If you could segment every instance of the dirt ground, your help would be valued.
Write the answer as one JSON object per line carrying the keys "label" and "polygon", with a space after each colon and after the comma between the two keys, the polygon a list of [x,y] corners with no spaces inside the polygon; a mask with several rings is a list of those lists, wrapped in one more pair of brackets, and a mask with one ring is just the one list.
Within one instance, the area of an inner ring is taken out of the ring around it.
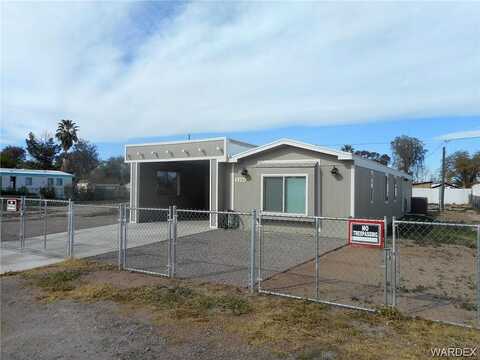
{"label": "dirt ground", "polygon": [[462,206],[455,206],[449,205],[444,212],[434,211],[428,213],[437,220],[440,221],[460,223],[473,224],[480,224],[480,209],[473,209],[468,207]]}
{"label": "dirt ground", "polygon": [[[403,241],[399,246],[398,265],[398,306],[403,312],[412,316],[420,316],[427,319],[453,322],[470,325],[475,322],[475,250],[462,246],[444,244],[440,246],[418,245],[411,241]],[[321,256],[319,262],[319,299],[344,304],[372,308],[384,305],[384,277],[385,271],[383,250],[371,248],[360,248],[348,246]],[[315,269],[314,260],[277,274],[262,281],[262,289],[305,297],[315,298]]]}
{"label": "dirt ground", "polygon": [[[159,324],[149,311],[122,306],[111,301],[102,301],[87,303],[70,300],[61,300],[50,303],[38,301],[39,291],[32,292],[30,287],[25,286],[25,281],[18,277],[9,277],[1,279],[1,356],[3,360],[16,359],[89,359],[195,359],[273,359],[278,357],[262,348],[251,347],[236,336],[225,334],[218,328],[206,326],[188,328],[183,325]],[[125,288],[125,279],[130,286],[134,286],[158,284],[158,278],[124,273],[119,275],[106,272],[87,278],[93,283],[108,282]]]}
{"label": "dirt ground", "polygon": [[391,311],[383,310],[378,315],[289,299],[249,294],[243,290],[232,286],[204,284],[182,280],[173,280],[126,272],[120,272],[103,264],[83,261],[75,261],[0,278],[1,299],[1,359],[8,359],[251,359],[414,359],[431,358],[430,348],[448,346],[475,347],[480,343],[480,331],[407,318]]}

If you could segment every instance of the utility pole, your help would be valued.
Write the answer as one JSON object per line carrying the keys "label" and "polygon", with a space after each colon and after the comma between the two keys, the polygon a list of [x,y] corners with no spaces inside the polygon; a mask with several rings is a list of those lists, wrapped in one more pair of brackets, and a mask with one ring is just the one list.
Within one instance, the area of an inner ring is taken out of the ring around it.
{"label": "utility pole", "polygon": [[444,144],[442,151],[442,170],[441,179],[440,198],[440,211],[444,211],[445,188],[445,181],[446,165],[445,161],[446,155],[446,148]]}

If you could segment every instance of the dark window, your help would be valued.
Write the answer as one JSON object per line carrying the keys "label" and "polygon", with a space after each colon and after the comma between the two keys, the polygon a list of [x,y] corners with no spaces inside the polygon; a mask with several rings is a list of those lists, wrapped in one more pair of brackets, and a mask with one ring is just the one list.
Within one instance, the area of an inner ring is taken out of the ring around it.
{"label": "dark window", "polygon": [[157,193],[164,195],[175,195],[180,196],[180,175],[178,172],[166,171],[157,171],[156,175],[157,177]]}

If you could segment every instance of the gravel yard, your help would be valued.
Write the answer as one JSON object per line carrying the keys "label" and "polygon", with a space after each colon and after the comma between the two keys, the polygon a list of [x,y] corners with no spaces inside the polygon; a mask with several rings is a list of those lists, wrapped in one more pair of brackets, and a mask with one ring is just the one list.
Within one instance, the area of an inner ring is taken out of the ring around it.
{"label": "gravel yard", "polygon": [[[185,236],[181,236],[183,232],[179,231],[176,250],[177,258],[176,273],[179,278],[197,279],[198,280],[247,287],[249,283],[250,267],[250,232],[240,229],[234,230],[216,229],[201,232]],[[282,232],[268,235],[262,248],[263,272],[265,274],[286,270],[311,259],[314,255],[313,237],[302,234]],[[153,272],[166,273],[167,269],[167,259],[168,243],[163,240],[143,246],[129,247],[127,251],[127,267]],[[344,239],[321,238],[321,253],[343,246]],[[95,260],[113,261],[117,255],[116,251],[94,257]],[[185,232],[189,229],[185,228]]]}

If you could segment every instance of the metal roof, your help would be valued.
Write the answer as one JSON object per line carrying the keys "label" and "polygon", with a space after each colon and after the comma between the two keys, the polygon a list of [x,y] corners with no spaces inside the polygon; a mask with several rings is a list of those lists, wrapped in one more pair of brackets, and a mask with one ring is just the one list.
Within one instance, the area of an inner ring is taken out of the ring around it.
{"label": "metal roof", "polygon": [[5,175],[3,174],[12,175],[31,175],[42,176],[40,175],[47,176],[54,176],[73,177],[74,175],[65,172],[54,170],[42,170],[26,169],[4,168],[0,168],[0,174]]}

